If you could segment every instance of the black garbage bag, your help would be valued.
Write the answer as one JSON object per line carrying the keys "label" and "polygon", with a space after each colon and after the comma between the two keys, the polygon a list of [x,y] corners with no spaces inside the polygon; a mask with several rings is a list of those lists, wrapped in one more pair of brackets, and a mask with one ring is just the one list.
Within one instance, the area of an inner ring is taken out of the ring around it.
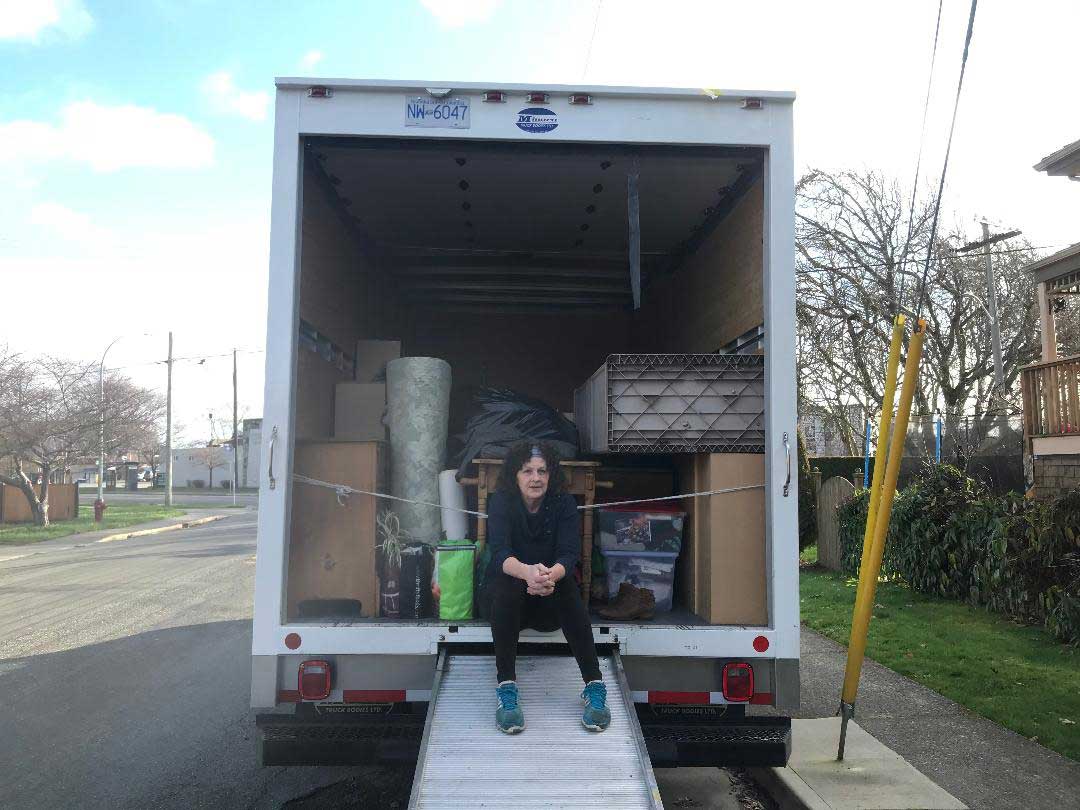
{"label": "black garbage bag", "polygon": [[467,475],[469,466],[475,458],[505,458],[511,446],[524,439],[542,440],[550,444],[563,460],[576,459],[579,448],[577,427],[556,410],[542,401],[510,389],[482,388],[477,391],[473,399],[472,410],[463,433],[456,437],[463,448],[455,458],[459,477]]}

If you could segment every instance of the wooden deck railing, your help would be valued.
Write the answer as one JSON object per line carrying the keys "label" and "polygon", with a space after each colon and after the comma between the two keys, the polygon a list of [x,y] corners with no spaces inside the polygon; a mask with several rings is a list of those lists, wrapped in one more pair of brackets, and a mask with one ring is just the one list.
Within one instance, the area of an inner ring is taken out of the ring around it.
{"label": "wooden deck railing", "polygon": [[1028,439],[1034,436],[1053,436],[1080,433],[1080,354],[1069,357],[1030,365],[1022,370],[1021,382],[1023,398],[1025,434]]}

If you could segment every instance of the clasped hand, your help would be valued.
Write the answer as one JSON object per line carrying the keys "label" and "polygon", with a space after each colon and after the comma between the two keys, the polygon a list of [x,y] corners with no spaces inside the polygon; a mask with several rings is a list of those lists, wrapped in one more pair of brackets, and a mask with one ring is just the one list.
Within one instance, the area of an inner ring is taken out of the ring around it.
{"label": "clasped hand", "polygon": [[526,566],[525,577],[527,588],[527,593],[531,595],[546,596],[551,595],[554,591],[556,580],[553,570],[541,563]]}

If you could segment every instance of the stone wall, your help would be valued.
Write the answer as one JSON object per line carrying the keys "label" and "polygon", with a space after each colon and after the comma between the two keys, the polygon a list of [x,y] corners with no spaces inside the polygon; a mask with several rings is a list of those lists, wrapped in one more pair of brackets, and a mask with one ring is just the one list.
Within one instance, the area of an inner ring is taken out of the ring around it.
{"label": "stone wall", "polygon": [[1070,490],[1080,488],[1080,454],[1062,454],[1038,456],[1033,459],[1034,491],[1036,497],[1041,499],[1054,497]]}

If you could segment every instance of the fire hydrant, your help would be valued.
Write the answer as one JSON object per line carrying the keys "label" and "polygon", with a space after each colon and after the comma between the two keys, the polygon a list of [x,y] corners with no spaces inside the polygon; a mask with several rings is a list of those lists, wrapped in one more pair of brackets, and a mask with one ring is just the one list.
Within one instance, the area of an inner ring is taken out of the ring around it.
{"label": "fire hydrant", "polygon": [[103,519],[104,512],[108,505],[101,499],[94,500],[94,522],[101,522]]}

